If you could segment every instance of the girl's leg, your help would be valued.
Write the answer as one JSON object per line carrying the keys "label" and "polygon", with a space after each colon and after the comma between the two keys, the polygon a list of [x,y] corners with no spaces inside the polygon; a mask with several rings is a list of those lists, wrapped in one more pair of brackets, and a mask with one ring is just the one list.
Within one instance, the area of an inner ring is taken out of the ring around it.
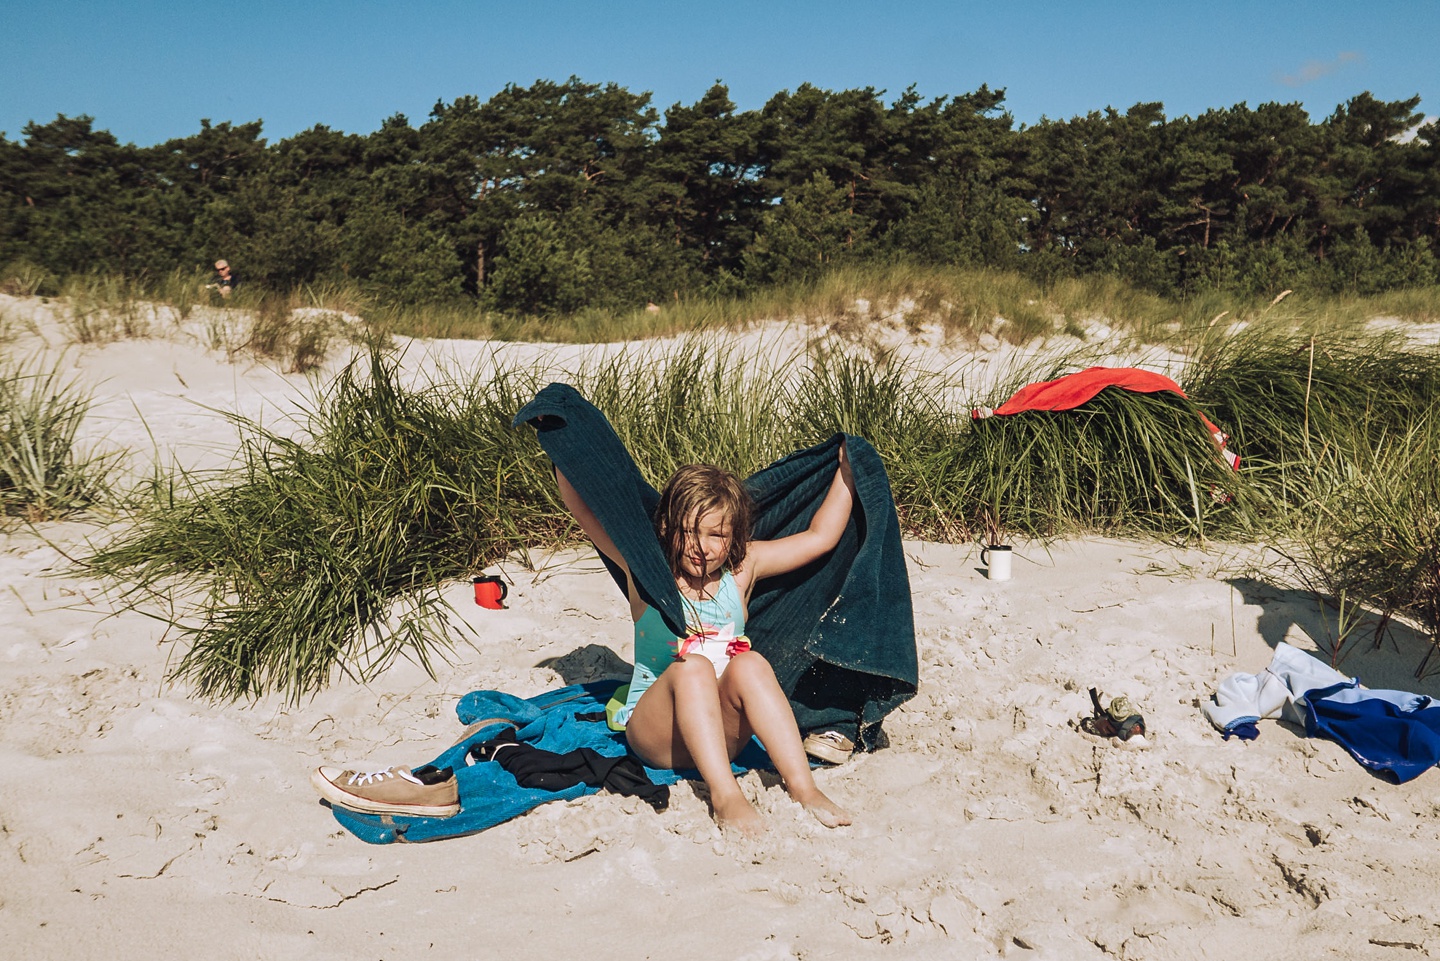
{"label": "girl's leg", "polygon": [[764,831],[763,821],[740,789],[729,764],[750,734],[743,734],[737,713],[724,711],[712,663],[700,654],[692,654],[667,668],[639,700],[626,727],[626,740],[633,751],[651,767],[673,769],[693,766],[697,768],[709,789],[717,821],[753,835]]}
{"label": "girl's leg", "polygon": [[731,660],[719,682],[719,699],[723,716],[737,718],[740,745],[753,734],[759,738],[784,781],[788,793],[809,810],[828,828],[851,823],[850,816],[823,793],[816,785],[791,707],[768,661],[757,652],[749,651],[738,655]]}

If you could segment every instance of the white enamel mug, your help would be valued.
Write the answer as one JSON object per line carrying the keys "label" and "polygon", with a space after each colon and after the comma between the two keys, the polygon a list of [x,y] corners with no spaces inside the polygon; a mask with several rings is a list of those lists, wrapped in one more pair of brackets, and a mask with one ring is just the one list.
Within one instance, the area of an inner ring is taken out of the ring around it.
{"label": "white enamel mug", "polygon": [[988,579],[994,581],[1010,580],[1012,573],[1012,560],[1013,550],[1011,546],[1005,545],[991,545],[981,550],[981,562],[986,566]]}

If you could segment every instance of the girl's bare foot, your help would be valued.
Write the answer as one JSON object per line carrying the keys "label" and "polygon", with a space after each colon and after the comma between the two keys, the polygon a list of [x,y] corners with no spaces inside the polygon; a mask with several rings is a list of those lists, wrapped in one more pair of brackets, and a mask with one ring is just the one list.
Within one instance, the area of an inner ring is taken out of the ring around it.
{"label": "girl's bare foot", "polygon": [[745,796],[737,791],[733,796],[718,799],[712,794],[712,803],[715,819],[722,830],[735,830],[747,838],[757,838],[765,834],[767,829],[764,820]]}
{"label": "girl's bare foot", "polygon": [[848,813],[817,788],[814,792],[803,797],[796,796],[795,800],[814,816],[822,825],[828,828],[834,828],[852,824],[852,818]]}

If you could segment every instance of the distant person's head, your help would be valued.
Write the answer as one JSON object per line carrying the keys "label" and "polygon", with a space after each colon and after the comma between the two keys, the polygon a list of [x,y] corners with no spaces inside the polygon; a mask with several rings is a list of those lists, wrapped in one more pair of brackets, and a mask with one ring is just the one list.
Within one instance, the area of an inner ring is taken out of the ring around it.
{"label": "distant person's head", "polygon": [[224,273],[228,273],[229,269],[228,261],[222,259],[216,261],[214,266],[217,272],[224,274]]}

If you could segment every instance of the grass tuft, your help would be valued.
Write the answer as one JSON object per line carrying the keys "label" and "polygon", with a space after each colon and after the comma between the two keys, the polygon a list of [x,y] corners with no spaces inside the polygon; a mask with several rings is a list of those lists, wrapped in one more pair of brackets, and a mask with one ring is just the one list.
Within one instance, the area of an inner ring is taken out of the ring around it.
{"label": "grass tuft", "polygon": [[61,316],[71,342],[83,344],[105,343],[121,339],[147,337],[152,334],[155,322],[155,311],[140,283],[120,276],[104,273],[70,276],[61,291],[68,307]]}
{"label": "grass tuft", "polygon": [[[1419,412],[1409,423],[1363,439],[1352,476],[1319,498],[1299,537],[1301,574],[1317,593],[1336,599],[1342,615],[1368,609],[1379,613],[1374,629],[1377,647],[1390,621],[1398,616],[1419,623],[1431,637],[1431,647],[1415,671],[1422,677],[1440,639],[1440,457],[1440,414],[1432,407]],[[1342,635],[1330,653],[1337,663],[1345,653]]]}
{"label": "grass tuft", "polygon": [[88,507],[107,493],[105,477],[113,459],[83,455],[77,450],[76,435],[92,403],[89,396],[61,378],[59,362],[47,370],[36,365],[0,360],[0,508],[6,516],[20,516],[30,521],[47,520]]}
{"label": "grass tuft", "polygon": [[26,260],[19,260],[6,265],[0,272],[0,293],[21,297],[46,296],[54,296],[58,291],[59,287],[56,276],[46,269]]}
{"label": "grass tuft", "polygon": [[1279,526],[1287,514],[1309,510],[1373,465],[1373,452],[1408,429],[1415,417],[1440,402],[1440,353],[1433,348],[1408,347],[1391,335],[1368,334],[1353,326],[1310,332],[1284,324],[1259,324],[1205,344],[1183,378],[1188,392],[1205,411],[1232,436],[1232,446],[1244,459],[1246,477],[1261,490],[1261,501]]}
{"label": "grass tuft", "polygon": [[365,680],[403,656],[431,669],[433,656],[444,656],[453,641],[437,614],[433,585],[497,558],[519,539],[511,515],[499,502],[500,492],[513,489],[512,474],[533,469],[518,452],[520,439],[509,425],[517,393],[495,383],[488,395],[450,389],[402,390],[394,365],[373,354],[368,368],[351,364],[313,405],[306,432],[312,440],[303,444],[242,420],[244,466],[238,474],[219,477],[181,475],[171,492],[143,510],[139,528],[91,557],[91,569],[132,579],[132,597],[198,589],[204,597],[197,618],[176,623],[186,650],[176,670],[204,696],[234,700],[279,690],[293,700],[327,685],[337,672]]}

